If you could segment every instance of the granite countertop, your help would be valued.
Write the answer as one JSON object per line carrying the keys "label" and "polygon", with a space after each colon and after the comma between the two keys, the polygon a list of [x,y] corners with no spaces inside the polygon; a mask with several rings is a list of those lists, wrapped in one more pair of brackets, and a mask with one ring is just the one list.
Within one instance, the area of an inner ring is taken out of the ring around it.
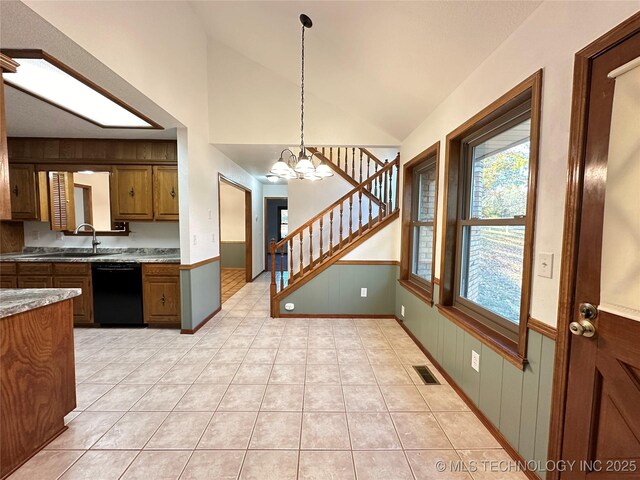
{"label": "granite countertop", "polygon": [[[91,252],[91,249],[81,248],[45,248],[27,247],[20,253],[0,255],[0,261],[11,262],[82,262],[89,263],[108,262],[110,263],[115,262],[122,263],[126,262],[147,263],[180,263],[180,253],[178,248],[120,248],[98,249],[99,256],[77,257],[67,256],[76,253],[83,254]],[[65,256],[55,256],[60,253],[67,255]]]}
{"label": "granite countertop", "polygon": [[77,288],[45,288],[41,289],[0,289],[0,319],[48,305],[72,298],[81,295],[81,289]]}

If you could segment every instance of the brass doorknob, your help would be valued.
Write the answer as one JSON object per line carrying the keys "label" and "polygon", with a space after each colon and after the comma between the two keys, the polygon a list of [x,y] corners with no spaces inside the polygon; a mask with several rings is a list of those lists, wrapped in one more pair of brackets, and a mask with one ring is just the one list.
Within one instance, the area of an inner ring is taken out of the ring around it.
{"label": "brass doorknob", "polygon": [[590,321],[586,320],[582,320],[579,322],[574,321],[570,323],[569,328],[571,333],[577,336],[582,336],[588,338],[595,336],[596,330],[594,325]]}

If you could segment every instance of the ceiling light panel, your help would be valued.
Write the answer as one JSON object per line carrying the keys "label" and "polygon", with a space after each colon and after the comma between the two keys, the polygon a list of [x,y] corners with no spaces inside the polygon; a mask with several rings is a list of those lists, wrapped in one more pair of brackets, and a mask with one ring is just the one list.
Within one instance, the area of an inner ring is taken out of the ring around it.
{"label": "ceiling light panel", "polygon": [[3,73],[3,79],[7,83],[81,117],[106,128],[158,128],[152,124],[128,110],[103,94],[43,58],[28,58],[12,57],[20,64],[16,73]]}

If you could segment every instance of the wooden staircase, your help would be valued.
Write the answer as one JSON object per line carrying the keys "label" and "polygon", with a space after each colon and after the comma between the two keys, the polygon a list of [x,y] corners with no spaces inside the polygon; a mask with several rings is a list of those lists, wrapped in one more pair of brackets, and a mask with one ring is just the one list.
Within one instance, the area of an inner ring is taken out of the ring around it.
{"label": "wooden staircase", "polygon": [[392,162],[382,162],[365,149],[356,147],[326,147],[321,149],[308,147],[308,152],[320,158],[347,181],[352,184],[354,188],[277,243],[272,241],[270,245],[271,265],[271,317],[280,317],[279,301],[333,264],[380,229],[398,217],[399,153]]}

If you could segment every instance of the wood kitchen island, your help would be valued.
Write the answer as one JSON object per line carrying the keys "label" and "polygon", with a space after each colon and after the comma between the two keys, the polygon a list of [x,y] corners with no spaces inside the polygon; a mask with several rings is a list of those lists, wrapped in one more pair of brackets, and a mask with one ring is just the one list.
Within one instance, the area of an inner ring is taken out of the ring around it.
{"label": "wood kitchen island", "polygon": [[81,294],[80,289],[0,289],[0,479],[5,478],[65,430],[64,417],[76,407],[73,329],[73,298]]}

